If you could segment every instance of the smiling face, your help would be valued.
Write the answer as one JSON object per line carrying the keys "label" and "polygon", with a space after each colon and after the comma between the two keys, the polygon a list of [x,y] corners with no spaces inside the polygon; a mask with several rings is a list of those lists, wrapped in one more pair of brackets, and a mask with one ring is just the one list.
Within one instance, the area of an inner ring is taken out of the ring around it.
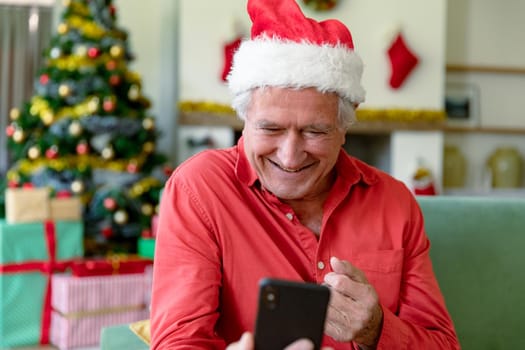
{"label": "smiling face", "polygon": [[255,170],[264,188],[283,200],[314,200],[318,198],[324,198],[333,182],[334,168],[341,147],[344,143],[346,133],[338,121],[338,95],[331,93],[321,93],[313,88],[299,90],[269,87],[264,89],[257,89],[253,91],[251,102],[248,108],[243,134],[245,153],[250,163]]}

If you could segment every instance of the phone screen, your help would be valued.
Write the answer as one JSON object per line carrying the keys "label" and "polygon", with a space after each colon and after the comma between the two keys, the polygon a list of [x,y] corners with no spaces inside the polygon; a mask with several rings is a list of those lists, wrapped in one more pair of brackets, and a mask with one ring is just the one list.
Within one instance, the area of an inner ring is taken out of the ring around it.
{"label": "phone screen", "polygon": [[270,350],[283,349],[298,338],[309,338],[314,344],[316,349],[320,349],[323,335],[327,308],[330,296],[330,291],[328,287],[310,283],[267,278],[261,280],[259,284],[259,300],[255,331],[255,350]]}

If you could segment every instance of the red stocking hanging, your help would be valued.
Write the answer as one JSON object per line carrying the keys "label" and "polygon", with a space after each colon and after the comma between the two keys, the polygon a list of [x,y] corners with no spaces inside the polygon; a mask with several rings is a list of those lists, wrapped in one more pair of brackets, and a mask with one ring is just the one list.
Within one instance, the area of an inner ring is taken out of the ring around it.
{"label": "red stocking hanging", "polygon": [[241,37],[237,37],[236,39],[224,45],[223,49],[224,51],[224,64],[221,76],[222,81],[226,81],[231,68],[234,53],[237,50],[241,43],[242,39]]}
{"label": "red stocking hanging", "polygon": [[417,65],[419,61],[419,59],[406,44],[402,34],[398,33],[387,51],[391,66],[391,75],[389,83],[392,88],[397,89],[401,87],[410,74]]}

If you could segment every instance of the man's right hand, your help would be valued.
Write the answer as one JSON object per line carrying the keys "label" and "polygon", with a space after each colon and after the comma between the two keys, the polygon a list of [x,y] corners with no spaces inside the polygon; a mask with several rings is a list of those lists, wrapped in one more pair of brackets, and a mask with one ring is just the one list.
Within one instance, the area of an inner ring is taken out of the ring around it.
{"label": "man's right hand", "polygon": [[[238,342],[231,343],[226,350],[254,350],[254,341],[253,336],[250,332],[245,332],[242,336]],[[310,340],[306,339],[299,339],[286,347],[284,350],[314,350],[314,344]],[[323,350],[330,350],[330,348],[323,348]]]}

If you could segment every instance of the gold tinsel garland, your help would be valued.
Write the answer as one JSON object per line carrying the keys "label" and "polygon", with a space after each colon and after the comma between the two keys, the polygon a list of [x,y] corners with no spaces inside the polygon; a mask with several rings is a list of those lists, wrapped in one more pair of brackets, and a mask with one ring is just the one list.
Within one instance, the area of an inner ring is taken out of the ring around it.
{"label": "gold tinsel garland", "polygon": [[146,155],[140,155],[132,159],[120,160],[105,160],[97,156],[91,155],[77,156],[79,155],[72,155],[54,159],[40,158],[34,160],[22,159],[16,163],[17,164],[7,172],[7,177],[8,181],[19,182],[19,174],[30,175],[40,168],[48,168],[59,172],[68,169],[76,169],[82,172],[89,168],[96,169],[105,169],[117,172],[127,171],[129,164],[134,163],[139,168],[143,165],[146,159]]}
{"label": "gold tinsel garland", "polygon": [[[403,109],[398,108],[394,109],[358,109],[356,112],[356,117],[358,121],[367,122],[441,122],[446,119],[446,114],[444,110],[418,109]],[[179,104],[179,111],[186,113],[195,112],[213,114],[231,114],[235,117],[235,111],[228,105],[207,101],[181,101]]]}

